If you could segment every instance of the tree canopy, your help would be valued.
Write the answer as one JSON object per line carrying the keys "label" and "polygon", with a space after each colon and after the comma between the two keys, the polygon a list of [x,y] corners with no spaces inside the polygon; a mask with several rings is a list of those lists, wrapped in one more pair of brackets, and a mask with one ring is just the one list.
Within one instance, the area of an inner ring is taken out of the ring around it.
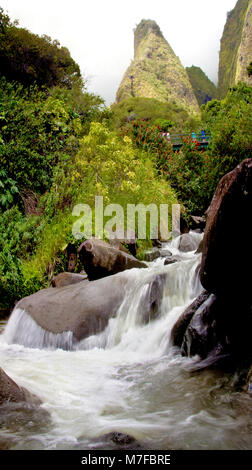
{"label": "tree canopy", "polygon": [[35,83],[39,86],[43,86],[50,87],[58,85],[64,86],[70,89],[77,80],[81,80],[81,75],[79,66],[72,58],[69,51],[66,47],[60,47],[59,42],[45,35],[41,37],[17,26],[17,22],[12,22],[7,14],[6,15],[0,6],[0,55],[1,69],[0,76],[5,76],[7,80],[21,82],[25,87]]}

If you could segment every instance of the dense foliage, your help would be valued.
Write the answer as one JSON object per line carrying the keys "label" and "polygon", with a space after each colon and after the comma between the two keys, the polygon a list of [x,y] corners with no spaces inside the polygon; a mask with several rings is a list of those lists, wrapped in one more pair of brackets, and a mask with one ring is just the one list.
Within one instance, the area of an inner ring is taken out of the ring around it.
{"label": "dense foliage", "polygon": [[206,129],[211,136],[211,142],[205,152],[200,149],[199,142],[192,138],[183,138],[183,144],[179,152],[174,152],[171,144],[162,134],[163,129],[159,126],[150,126],[148,121],[133,121],[126,124],[120,129],[120,133],[131,135],[136,146],[149,152],[156,157],[156,166],[160,173],[164,174],[171,185],[176,191],[182,204],[186,207],[188,213],[202,214],[207,209],[219,180],[224,174],[231,170],[244,159],[252,157],[252,88],[245,84],[241,83],[231,89],[223,101],[213,100],[202,106],[202,120],[199,127],[194,130]]}
{"label": "dense foliage", "polygon": [[[74,238],[72,230],[74,223],[78,225],[81,214],[73,214],[73,208],[79,204],[88,204],[94,216],[95,206],[95,196],[103,196],[104,207],[112,203],[120,205],[126,218],[128,204],[170,204],[180,202],[187,213],[203,214],[210,202],[219,179],[245,158],[252,157],[252,88],[242,83],[231,89],[223,101],[213,100],[202,106],[201,120],[175,104],[162,102],[148,98],[129,98],[107,109],[101,98],[87,92],[78,76],[78,70],[72,62],[61,60],[64,49],[47,38],[42,39],[17,27],[1,9],[0,16],[0,56],[4,58],[0,81],[0,309],[9,308],[20,298],[48,285],[53,275],[66,269],[65,249],[69,242],[74,243],[77,248],[84,238]],[[202,152],[195,138],[185,138],[180,152],[174,152],[170,141],[162,134],[166,132],[183,134],[201,131],[202,128],[211,133],[212,140],[206,152]],[[40,74],[40,67],[48,51],[51,61],[49,65],[52,81]],[[104,222],[110,221],[112,214],[106,214]],[[92,235],[96,227],[92,226]]]}
{"label": "dense foliage", "polygon": [[113,112],[112,123],[113,128],[118,128],[129,125],[130,126],[132,121],[143,120],[147,122],[150,127],[154,125],[161,124],[160,120],[168,120],[172,126],[172,132],[189,132],[200,126],[200,121],[198,117],[183,108],[172,102],[166,103],[150,98],[134,97],[136,98],[131,97],[111,106]]}
{"label": "dense foliage", "polygon": [[58,85],[64,86],[71,88],[76,81],[80,80],[81,76],[79,67],[72,58],[67,48],[61,47],[58,41],[54,40],[47,36],[40,37],[23,28],[18,28],[16,24],[11,21],[7,14],[0,7],[0,57],[1,67],[0,76],[5,76],[8,80],[21,82],[24,86],[28,86],[36,82],[38,86],[44,85],[50,87]]}

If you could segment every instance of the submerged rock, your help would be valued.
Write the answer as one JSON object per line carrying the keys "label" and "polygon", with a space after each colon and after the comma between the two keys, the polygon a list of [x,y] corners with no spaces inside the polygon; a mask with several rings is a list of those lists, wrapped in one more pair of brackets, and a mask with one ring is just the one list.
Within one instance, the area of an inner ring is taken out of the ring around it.
{"label": "submerged rock", "polygon": [[88,276],[89,280],[95,280],[133,268],[146,268],[147,266],[144,262],[140,261],[131,255],[111,246],[111,245],[101,240],[95,238],[85,241],[79,248],[79,256],[81,261]]}
{"label": "submerged rock", "polygon": [[22,435],[41,432],[43,428],[46,429],[51,426],[51,418],[49,413],[41,406],[42,402],[37,396],[30,392],[26,388],[21,387],[4,372],[0,367],[0,450],[7,450],[15,447],[19,440],[19,432]]}
{"label": "submerged rock", "polygon": [[26,402],[33,405],[39,405],[42,403],[40,399],[30,392],[23,387],[18,386],[4,371],[1,367],[0,370],[0,405],[12,402],[16,403],[21,402]]}
{"label": "submerged rock", "polygon": [[[98,437],[92,439],[91,443],[88,444],[88,449],[114,450],[131,450],[144,449],[140,444],[134,437],[124,433],[118,432],[111,432]],[[77,443],[76,449],[79,449],[82,445],[80,437],[78,445]],[[86,448],[87,445],[84,438],[83,439]]]}
{"label": "submerged rock", "polygon": [[175,256],[170,256],[166,258],[164,262],[164,265],[168,265],[173,264],[181,260],[179,257]]}

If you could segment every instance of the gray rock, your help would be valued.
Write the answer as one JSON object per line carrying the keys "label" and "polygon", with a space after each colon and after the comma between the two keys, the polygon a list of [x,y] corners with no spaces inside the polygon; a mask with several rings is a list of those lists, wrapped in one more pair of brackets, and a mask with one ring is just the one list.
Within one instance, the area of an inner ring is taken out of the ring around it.
{"label": "gray rock", "polygon": [[144,262],[140,261],[133,256],[120,250],[101,240],[93,238],[82,243],[78,250],[80,259],[88,276],[88,280],[95,280],[133,268],[147,268],[147,266]]}
{"label": "gray rock", "polygon": [[[87,282],[83,282],[59,288],[52,288],[44,289],[30,296],[23,299],[17,304],[17,308],[23,310],[47,333],[56,335],[60,335],[66,332],[72,332],[73,336],[73,344],[91,335],[97,334],[105,329],[110,318],[114,316],[122,302],[128,289],[132,282],[126,272],[122,272],[115,275],[106,277],[95,281]],[[162,295],[163,282],[158,276],[148,282],[148,291],[142,303],[142,309],[139,313],[139,323],[145,323],[156,317],[158,313]],[[52,346],[51,340],[44,335],[43,343],[39,347],[45,347]],[[67,350],[73,346],[64,343],[63,338],[59,346],[57,346]],[[30,347],[36,347],[36,344],[31,343]]]}
{"label": "gray rock", "polygon": [[168,265],[173,264],[179,261],[180,261],[177,257],[173,256],[169,257],[167,257],[164,262],[164,265]]}
{"label": "gray rock", "polygon": [[203,291],[197,298],[185,311],[179,318],[173,327],[171,333],[171,341],[174,346],[181,347],[182,345],[187,328],[191,321],[195,313],[199,308],[208,298],[210,294],[207,291]]}
{"label": "gray rock", "polygon": [[158,248],[154,248],[153,250],[145,252],[144,256],[144,260],[147,262],[151,262],[160,257],[160,252]]}
{"label": "gray rock", "polygon": [[172,252],[171,252],[167,249],[164,249],[160,250],[160,257],[170,257],[172,256]]}
{"label": "gray rock", "polygon": [[42,403],[38,397],[31,393],[26,389],[17,385],[4,371],[1,367],[0,370],[0,405],[11,402],[17,403],[20,402],[26,402],[33,405],[39,405]]}
{"label": "gray rock", "polygon": [[64,272],[59,274],[52,279],[52,286],[58,288],[74,284],[85,281],[88,281],[88,278],[86,274],[77,274],[68,272]]}
{"label": "gray rock", "polygon": [[189,252],[197,250],[198,246],[198,242],[194,239],[190,233],[187,233],[180,236],[179,250],[183,252]]}

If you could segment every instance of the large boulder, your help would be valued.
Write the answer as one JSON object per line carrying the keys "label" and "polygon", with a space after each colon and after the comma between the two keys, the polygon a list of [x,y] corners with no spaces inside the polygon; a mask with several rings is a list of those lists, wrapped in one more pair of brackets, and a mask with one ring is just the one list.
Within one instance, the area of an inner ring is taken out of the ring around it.
{"label": "large boulder", "polygon": [[110,318],[114,315],[123,299],[125,294],[127,283],[127,276],[120,272],[118,275],[107,277],[91,282],[80,282],[55,289],[51,288],[41,290],[30,296],[24,298],[18,303],[16,307],[26,312],[44,330],[57,335],[69,331],[73,333],[73,340],[79,341],[87,336],[101,332],[106,326]]}
{"label": "large boulder", "polygon": [[[44,289],[19,301],[9,320],[5,331],[6,341],[33,347],[50,347],[66,349],[73,349],[76,343],[92,335],[99,333],[105,329],[110,319],[116,314],[128,291],[135,287],[135,275],[124,272],[111,276],[105,277],[95,281],[78,283],[59,288],[52,288]],[[146,291],[138,310],[138,317],[139,323],[146,323],[157,317],[160,311],[164,280],[162,276],[149,274],[143,282],[146,286]]]}
{"label": "large boulder", "polygon": [[134,268],[146,268],[147,266],[144,262],[140,261],[131,255],[122,251],[99,239],[94,238],[85,241],[79,248],[79,257],[88,276],[89,280],[95,280],[118,273],[122,271]]}
{"label": "large boulder", "polygon": [[[229,296],[230,292],[237,297],[244,296],[250,301],[251,299],[251,277],[248,273],[252,264],[251,233],[250,224],[250,220],[252,205],[252,159],[246,159],[232,171],[226,175],[220,180],[210,206],[207,212],[207,220],[203,243],[202,263],[200,273],[200,279],[204,288],[210,292],[222,296]],[[233,256],[234,250],[240,250],[239,256]]]}
{"label": "large boulder", "polygon": [[41,403],[40,399],[26,389],[17,385],[4,371],[0,366],[0,405],[12,402],[16,403],[21,402],[26,402],[33,405],[40,405]]}
{"label": "large boulder", "polygon": [[[250,223],[249,218],[252,206],[252,159],[247,159],[220,180],[210,206],[207,212],[207,220],[202,249],[202,259],[200,267],[200,277],[201,283],[205,290],[188,308],[181,316],[173,328],[171,338],[172,344],[179,347],[183,355],[192,356],[197,356],[201,358],[201,367],[216,364],[225,364],[239,372],[249,367],[252,361],[251,335],[252,325],[252,310],[251,277],[249,273],[252,260],[252,251],[250,247]],[[244,249],[244,255],[233,256],[234,248]]]}

